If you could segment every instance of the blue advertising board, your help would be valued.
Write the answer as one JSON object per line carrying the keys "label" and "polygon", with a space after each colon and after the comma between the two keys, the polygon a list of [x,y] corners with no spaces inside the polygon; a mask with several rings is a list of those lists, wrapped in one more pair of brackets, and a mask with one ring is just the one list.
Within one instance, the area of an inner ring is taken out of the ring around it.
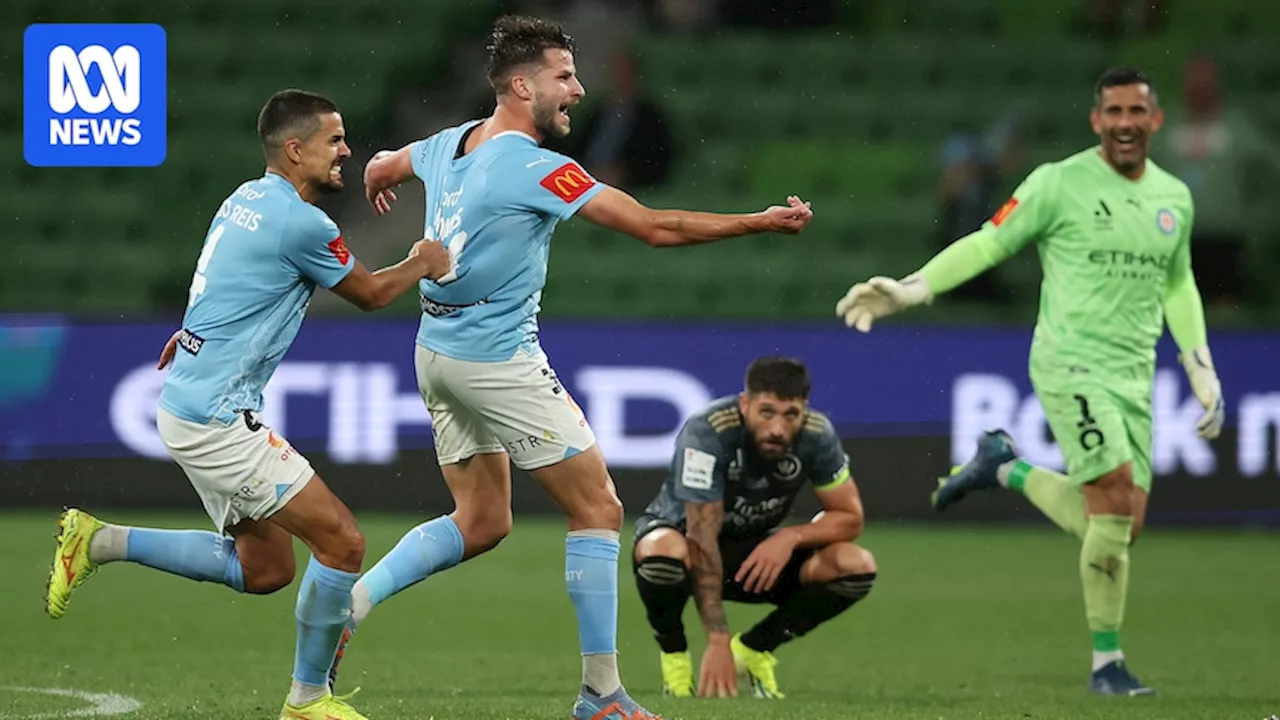
{"label": "blue advertising board", "polygon": [[[1025,374],[1030,329],[880,327],[865,336],[838,324],[774,325],[751,323],[646,324],[607,322],[544,322],[541,339],[560,378],[586,412],[610,465],[619,468],[656,468],[665,465],[682,419],[714,397],[740,391],[745,366],[758,355],[780,354],[803,358],[813,377],[812,405],[828,414],[847,438],[947,437],[953,463],[968,458],[978,432],[997,425],[1011,430],[1029,460],[1055,468],[1062,465]],[[0,318],[0,453],[5,460],[89,457],[167,457],[154,428],[155,399],[165,375],[154,364],[173,327],[161,324],[100,324],[65,322],[55,317]],[[417,324],[412,320],[311,318],[265,392],[264,419],[305,452],[321,452],[334,463],[392,464],[402,452],[430,448],[430,422],[415,386],[412,349]],[[1194,425],[1201,412],[1176,361],[1176,351],[1168,337],[1161,344],[1152,404],[1156,415],[1153,462],[1156,475],[1180,473],[1207,478],[1226,462],[1244,476],[1277,478],[1277,433],[1280,429],[1280,376],[1273,369],[1280,350],[1280,333],[1214,333],[1211,340],[1228,403],[1228,434],[1212,444],[1195,436]]]}

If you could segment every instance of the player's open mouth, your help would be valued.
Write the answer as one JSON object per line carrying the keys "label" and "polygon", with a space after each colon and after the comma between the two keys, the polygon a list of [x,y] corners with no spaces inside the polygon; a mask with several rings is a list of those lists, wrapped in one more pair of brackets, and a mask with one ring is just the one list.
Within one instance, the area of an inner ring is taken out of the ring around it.
{"label": "player's open mouth", "polygon": [[570,120],[569,109],[570,105],[562,105],[559,109],[559,113],[566,122]]}
{"label": "player's open mouth", "polygon": [[1121,148],[1130,148],[1136,146],[1140,137],[1135,134],[1126,134],[1124,135],[1113,135],[1113,139],[1116,145]]}

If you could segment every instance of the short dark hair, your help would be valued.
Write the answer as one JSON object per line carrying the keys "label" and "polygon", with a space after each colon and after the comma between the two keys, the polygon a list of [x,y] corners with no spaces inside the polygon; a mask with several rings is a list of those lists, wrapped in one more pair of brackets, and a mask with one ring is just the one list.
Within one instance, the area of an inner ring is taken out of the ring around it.
{"label": "short dark hair", "polygon": [[573,40],[556,22],[534,17],[515,15],[504,15],[495,20],[486,47],[489,54],[487,68],[487,78],[494,91],[499,94],[505,93],[512,70],[521,65],[542,61],[544,51],[548,49],[562,49],[576,54],[576,47]]}
{"label": "short dark hair", "polygon": [[337,105],[331,99],[313,92],[296,89],[287,89],[273,93],[259,113],[257,126],[260,139],[265,153],[270,156],[277,152],[290,137],[308,138],[320,127],[319,115],[339,112]]}
{"label": "short dark hair", "polygon": [[1095,107],[1101,107],[1103,89],[1138,84],[1144,84],[1148,86],[1153,103],[1157,102],[1155,85],[1146,74],[1139,70],[1125,67],[1107,69],[1098,79],[1094,87]]}
{"label": "short dark hair", "polygon": [[751,363],[746,372],[745,383],[748,394],[771,393],[784,400],[797,399],[807,400],[811,389],[810,380],[807,369],[803,362],[794,358],[771,356],[757,358]]}

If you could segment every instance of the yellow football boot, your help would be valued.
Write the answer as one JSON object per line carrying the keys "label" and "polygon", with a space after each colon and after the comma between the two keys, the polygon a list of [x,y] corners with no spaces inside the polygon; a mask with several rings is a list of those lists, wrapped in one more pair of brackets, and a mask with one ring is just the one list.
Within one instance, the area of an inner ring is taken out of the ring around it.
{"label": "yellow football boot", "polygon": [[59,619],[65,614],[72,593],[98,570],[99,566],[89,558],[90,543],[93,535],[104,526],[102,522],[85,512],[72,508],[64,511],[59,520],[59,531],[55,538],[57,546],[46,589],[46,612],[52,619]]}
{"label": "yellow football boot", "polygon": [[782,699],[786,696],[779,690],[774,670],[777,661],[772,653],[753,650],[743,644],[740,633],[731,638],[731,649],[738,673],[747,677],[750,681],[753,697],[763,699]]}
{"label": "yellow football boot", "polygon": [[660,653],[664,695],[674,697],[693,697],[695,685],[694,677],[693,664],[689,651],[669,653]]}
{"label": "yellow football boot", "polygon": [[304,706],[293,706],[286,701],[279,716],[281,720],[369,720],[346,702],[359,691],[358,687],[350,693],[340,696],[329,694]]}

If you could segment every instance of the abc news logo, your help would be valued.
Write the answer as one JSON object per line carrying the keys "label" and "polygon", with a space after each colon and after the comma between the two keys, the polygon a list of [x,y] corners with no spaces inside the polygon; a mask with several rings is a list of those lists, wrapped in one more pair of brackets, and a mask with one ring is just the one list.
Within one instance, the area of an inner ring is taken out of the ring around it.
{"label": "abc news logo", "polygon": [[29,164],[36,166],[155,166],[162,162],[167,152],[165,95],[166,35],[159,25],[39,24],[28,27],[24,37],[24,153]]}
{"label": "abc news logo", "polygon": [[[67,45],[59,45],[49,53],[49,106],[63,117],[50,119],[50,145],[118,144],[136,145],[142,140],[141,121],[137,118],[65,117],[77,109],[95,116],[110,108],[124,116],[136,111],[141,99],[139,71],[140,55],[133,45],[122,45],[112,53],[100,45],[91,45],[77,52]],[[95,67],[101,72],[102,82],[101,88],[96,94],[90,90],[85,71]]]}

